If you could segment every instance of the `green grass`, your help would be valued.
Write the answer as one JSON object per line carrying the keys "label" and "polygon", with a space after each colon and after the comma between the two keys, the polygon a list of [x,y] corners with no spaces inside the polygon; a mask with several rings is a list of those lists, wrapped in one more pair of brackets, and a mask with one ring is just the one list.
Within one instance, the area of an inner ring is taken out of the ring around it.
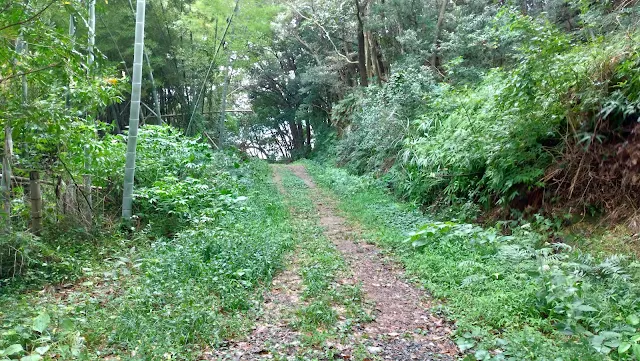
{"label": "green grass", "polygon": [[[437,298],[443,301],[435,310],[456,323],[455,338],[461,348],[483,360],[625,360],[634,358],[629,351],[618,355],[618,344],[633,341],[638,325],[632,318],[639,313],[640,292],[637,263],[632,259],[601,259],[581,252],[568,250],[545,243],[544,237],[526,228],[515,230],[513,237],[504,237],[492,230],[464,224],[435,222],[409,205],[398,202],[380,186],[376,180],[348,175],[345,171],[306,162],[306,166],[318,184],[334,191],[340,199],[340,208],[351,220],[364,226],[368,240],[390,251],[406,268],[410,277],[422,284]],[[427,246],[416,248],[406,241],[408,233],[424,227],[427,236],[414,236]],[[604,344],[598,335],[605,335]]]}
{"label": "green grass", "polygon": [[[49,346],[44,359],[58,355],[63,359],[100,359],[111,354],[125,360],[195,360],[204,347],[217,345],[224,340],[248,332],[261,302],[261,290],[269,286],[271,279],[283,266],[283,255],[293,249],[294,243],[288,211],[274,185],[267,164],[258,161],[247,164],[241,194],[248,199],[229,207],[217,218],[198,218],[172,238],[160,237],[143,249],[131,249],[93,269],[85,269],[85,282],[76,285],[64,294],[54,292],[43,297],[36,293],[6,295],[1,301],[2,335],[0,339],[0,351],[13,344],[21,344],[25,350],[16,355],[26,355],[40,346]],[[49,319],[41,332],[34,327],[38,313]]]}
{"label": "green grass", "polygon": [[331,339],[344,341],[356,324],[370,321],[371,317],[365,309],[363,293],[359,285],[340,284],[339,279],[350,276],[347,263],[331,241],[322,232],[314,204],[314,195],[308,188],[303,181],[288,170],[282,170],[283,184],[288,193],[286,200],[293,213],[294,227],[298,232],[296,238],[300,239],[297,260],[303,286],[300,305],[292,313],[292,325],[303,334],[302,341],[305,347],[303,359],[316,359],[318,356],[314,349],[321,348],[327,353],[323,357],[331,357],[332,350],[326,347],[326,342]]}
{"label": "green grass", "polygon": [[275,187],[265,179],[269,173],[262,168],[261,179],[250,188],[246,207],[228,213],[217,222],[195,227],[179,234],[173,239],[164,239],[155,243],[152,251],[153,257],[146,259],[140,269],[143,273],[138,287],[132,288],[105,312],[113,316],[111,322],[98,324],[108,336],[109,342],[115,349],[130,350],[137,349],[138,359],[157,359],[169,355],[174,359],[192,359],[204,345],[217,345],[225,339],[238,336],[250,329],[250,314],[258,308],[261,302],[257,289],[269,285],[272,278],[283,266],[283,257],[294,245],[287,212]]}

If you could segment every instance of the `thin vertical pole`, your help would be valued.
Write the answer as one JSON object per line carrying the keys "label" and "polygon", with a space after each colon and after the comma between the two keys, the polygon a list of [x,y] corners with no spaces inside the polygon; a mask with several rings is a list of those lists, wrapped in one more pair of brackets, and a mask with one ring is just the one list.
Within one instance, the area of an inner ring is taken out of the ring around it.
{"label": "thin vertical pole", "polygon": [[[84,163],[85,173],[83,176],[83,184],[87,205],[86,222],[91,225],[93,221],[92,206],[93,208],[92,199],[92,188],[91,165],[92,160],[91,158],[91,154],[87,146],[85,148],[85,165]],[[93,73],[95,39],[95,27],[96,23],[95,8],[95,0],[89,0],[88,41],[88,65],[90,77]]]}
{"label": "thin vertical pole", "polygon": [[122,217],[126,220],[130,220],[132,213],[133,192],[135,169],[135,162],[140,110],[141,83],[144,42],[145,0],[137,0],[134,52],[133,76],[132,83],[131,101],[129,123],[129,129],[127,141],[125,172],[124,181],[123,202]]}

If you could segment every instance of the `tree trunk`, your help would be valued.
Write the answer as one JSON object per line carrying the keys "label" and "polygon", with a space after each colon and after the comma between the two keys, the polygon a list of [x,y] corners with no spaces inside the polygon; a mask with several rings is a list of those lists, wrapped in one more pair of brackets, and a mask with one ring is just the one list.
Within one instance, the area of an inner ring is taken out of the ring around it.
{"label": "tree trunk", "polygon": [[[72,50],[74,49],[75,45],[75,38],[76,30],[75,17],[72,13],[69,18],[69,30],[68,34],[71,40],[72,46]],[[70,101],[70,86],[68,86],[66,93],[66,106],[67,110],[71,107]]]}
{"label": "tree trunk", "polygon": [[359,0],[355,0],[356,9],[357,25],[357,31],[358,53],[358,69],[360,77],[360,85],[364,87],[368,87],[367,69],[366,65],[365,44],[364,28],[363,23],[361,16],[361,10]]}
{"label": "tree trunk", "polygon": [[[148,69],[148,73],[151,87],[154,108],[153,112],[155,113],[154,116],[155,122],[149,122],[149,124],[161,125],[162,123],[161,113],[158,95],[157,90],[155,84],[153,73],[153,69],[151,66],[148,54],[148,51],[143,51],[145,60],[147,64]],[[133,7],[131,0],[129,0],[129,4],[134,17],[137,15]],[[165,15],[164,10],[164,6],[161,4],[163,15]],[[167,26],[169,40],[171,40],[169,31]],[[143,50],[148,50],[147,48]]]}
{"label": "tree trunk", "polygon": [[89,0],[89,8],[88,31],[88,63],[90,68],[94,61],[95,32],[95,25],[96,21],[95,12],[95,0]]}
{"label": "tree trunk", "polygon": [[295,159],[299,158],[303,154],[304,150],[304,141],[301,122],[295,121],[290,121],[289,123],[292,139],[292,148],[291,157]]}
{"label": "tree trunk", "polygon": [[127,139],[127,145],[124,184],[123,196],[122,217],[126,220],[130,220],[132,215],[133,188],[134,186],[135,164],[136,150],[140,110],[141,76],[142,78],[142,63],[144,44],[145,0],[137,0],[134,52],[133,75],[132,82],[131,103],[129,121],[129,131]]}
{"label": "tree trunk", "polygon": [[305,155],[305,133],[303,127],[302,121],[297,121],[296,123],[296,127],[298,134],[298,141],[297,145],[298,153],[298,158],[303,158]]}
{"label": "tree trunk", "polygon": [[[353,70],[353,64],[349,63],[345,66],[344,74],[344,78],[345,82],[349,88],[353,87],[354,85],[354,80],[352,77],[355,73]],[[345,54],[349,55],[351,51],[349,44],[346,39],[346,37],[343,33],[343,49]]]}
{"label": "tree trunk", "polygon": [[367,79],[369,79],[373,78],[373,65],[371,62],[370,50],[369,37],[369,32],[364,32],[364,41],[365,45],[364,50],[365,64],[367,71]]}
{"label": "tree trunk", "polygon": [[378,85],[381,85],[382,79],[382,72],[380,66],[379,55],[377,49],[377,43],[372,33],[368,31],[367,37],[369,48],[369,55],[371,59],[370,62],[372,66],[372,73],[377,79]]}
{"label": "tree trunk", "polygon": [[29,178],[29,193],[31,204],[31,227],[32,233],[36,235],[40,235],[42,230],[42,211],[43,207],[42,202],[42,197],[40,183],[40,176],[38,171],[31,171]]}
{"label": "tree trunk", "polygon": [[310,153],[312,149],[311,140],[312,140],[311,135],[311,125],[309,120],[307,120],[306,123],[306,141],[307,149],[306,151],[307,155],[310,154]]}
{"label": "tree trunk", "polygon": [[4,129],[5,133],[4,152],[2,158],[2,177],[0,181],[0,186],[2,202],[2,213],[0,217],[4,226],[3,229],[8,232],[10,228],[11,204],[11,176],[12,140],[12,130],[11,125],[8,121]]}
{"label": "tree trunk", "polygon": [[380,81],[384,81],[386,76],[386,73],[384,61],[382,53],[378,50],[380,50],[380,46],[378,42],[375,37],[372,37],[372,41],[373,53],[377,66],[376,65],[377,75],[380,79]]}
{"label": "tree trunk", "polygon": [[[42,228],[42,198],[39,181],[39,175],[38,171],[31,171],[29,179],[29,193],[31,204],[32,233],[36,235],[40,235]],[[26,106],[28,98],[28,86],[26,76],[22,76],[22,100],[23,106]],[[24,42],[17,53],[21,53],[26,50],[26,42]]]}
{"label": "tree trunk", "polygon": [[439,12],[437,24],[436,25],[434,43],[434,48],[432,56],[431,63],[433,69],[436,74],[440,73],[439,70],[439,64],[438,52],[440,39],[440,34],[441,32],[447,5],[448,5],[449,0],[441,0],[442,2]]}
{"label": "tree trunk", "polygon": [[208,124],[213,125],[215,125],[215,115],[214,117],[215,112],[213,109],[213,107],[214,91],[211,90],[207,99],[207,108],[208,113],[207,120]]}

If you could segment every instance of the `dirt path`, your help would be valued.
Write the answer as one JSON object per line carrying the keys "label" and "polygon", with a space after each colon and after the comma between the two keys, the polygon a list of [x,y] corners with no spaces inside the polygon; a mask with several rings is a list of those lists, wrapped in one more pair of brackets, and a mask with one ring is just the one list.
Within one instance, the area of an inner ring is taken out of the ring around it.
{"label": "dirt path", "polygon": [[451,330],[448,324],[436,317],[428,311],[429,304],[424,291],[418,289],[403,280],[403,273],[402,269],[384,257],[376,246],[358,241],[360,231],[347,223],[345,219],[338,215],[335,202],[318,190],[305,168],[299,164],[288,167],[296,176],[300,177],[311,190],[325,235],[333,241],[344,256],[349,262],[356,281],[361,283],[367,299],[375,304],[375,320],[366,326],[360,337],[372,340],[382,358],[393,360],[411,360],[452,359],[458,354],[458,350],[450,339]]}
{"label": "dirt path", "polygon": [[[352,356],[358,346],[366,348],[368,356],[363,360],[454,360],[458,354],[457,346],[450,340],[451,326],[428,311],[429,305],[425,292],[404,281],[402,269],[381,254],[378,247],[358,241],[362,232],[338,214],[335,201],[318,189],[304,167],[299,164],[285,167],[306,183],[317,213],[317,218],[325,236],[336,246],[351,268],[350,279],[339,280],[344,284],[360,284],[367,303],[372,304],[374,320],[356,329],[348,338],[348,344],[339,344],[340,354],[333,359],[356,360]],[[226,347],[209,354],[207,359],[228,360],[261,360],[273,358],[274,347],[279,355],[288,355],[287,360],[307,360],[298,353],[299,334],[287,324],[287,310],[293,309],[300,301],[301,281],[296,260],[293,255],[286,270],[274,279],[272,289],[265,297],[264,311],[257,322],[256,327],[246,340],[233,343]],[[280,168],[275,168],[274,173],[274,182],[281,193],[288,195],[282,183]]]}
{"label": "dirt path", "polygon": [[301,286],[301,280],[297,271],[297,262],[293,257],[288,260],[286,270],[273,279],[271,290],[265,294],[262,314],[257,321],[256,326],[246,340],[231,343],[225,347],[206,352],[205,356],[207,360],[262,360],[270,357],[273,353],[286,354],[295,354],[299,345],[299,333],[293,330],[287,323],[287,314],[299,301]]}

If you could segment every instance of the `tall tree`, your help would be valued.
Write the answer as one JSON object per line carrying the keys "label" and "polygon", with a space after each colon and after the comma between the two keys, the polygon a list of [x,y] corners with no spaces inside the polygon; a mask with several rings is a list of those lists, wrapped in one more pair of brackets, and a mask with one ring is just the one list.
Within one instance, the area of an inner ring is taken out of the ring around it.
{"label": "tall tree", "polygon": [[360,77],[360,85],[364,87],[368,87],[367,65],[366,48],[363,18],[363,10],[359,0],[354,0],[355,2],[357,23],[357,32],[358,54],[358,69]]}
{"label": "tall tree", "polygon": [[435,73],[440,73],[439,68],[438,70],[439,64],[438,52],[440,45],[440,35],[444,21],[446,10],[449,0],[441,0],[441,3],[439,11],[438,18],[435,31],[433,46],[433,52],[431,61],[431,65],[433,68]]}

